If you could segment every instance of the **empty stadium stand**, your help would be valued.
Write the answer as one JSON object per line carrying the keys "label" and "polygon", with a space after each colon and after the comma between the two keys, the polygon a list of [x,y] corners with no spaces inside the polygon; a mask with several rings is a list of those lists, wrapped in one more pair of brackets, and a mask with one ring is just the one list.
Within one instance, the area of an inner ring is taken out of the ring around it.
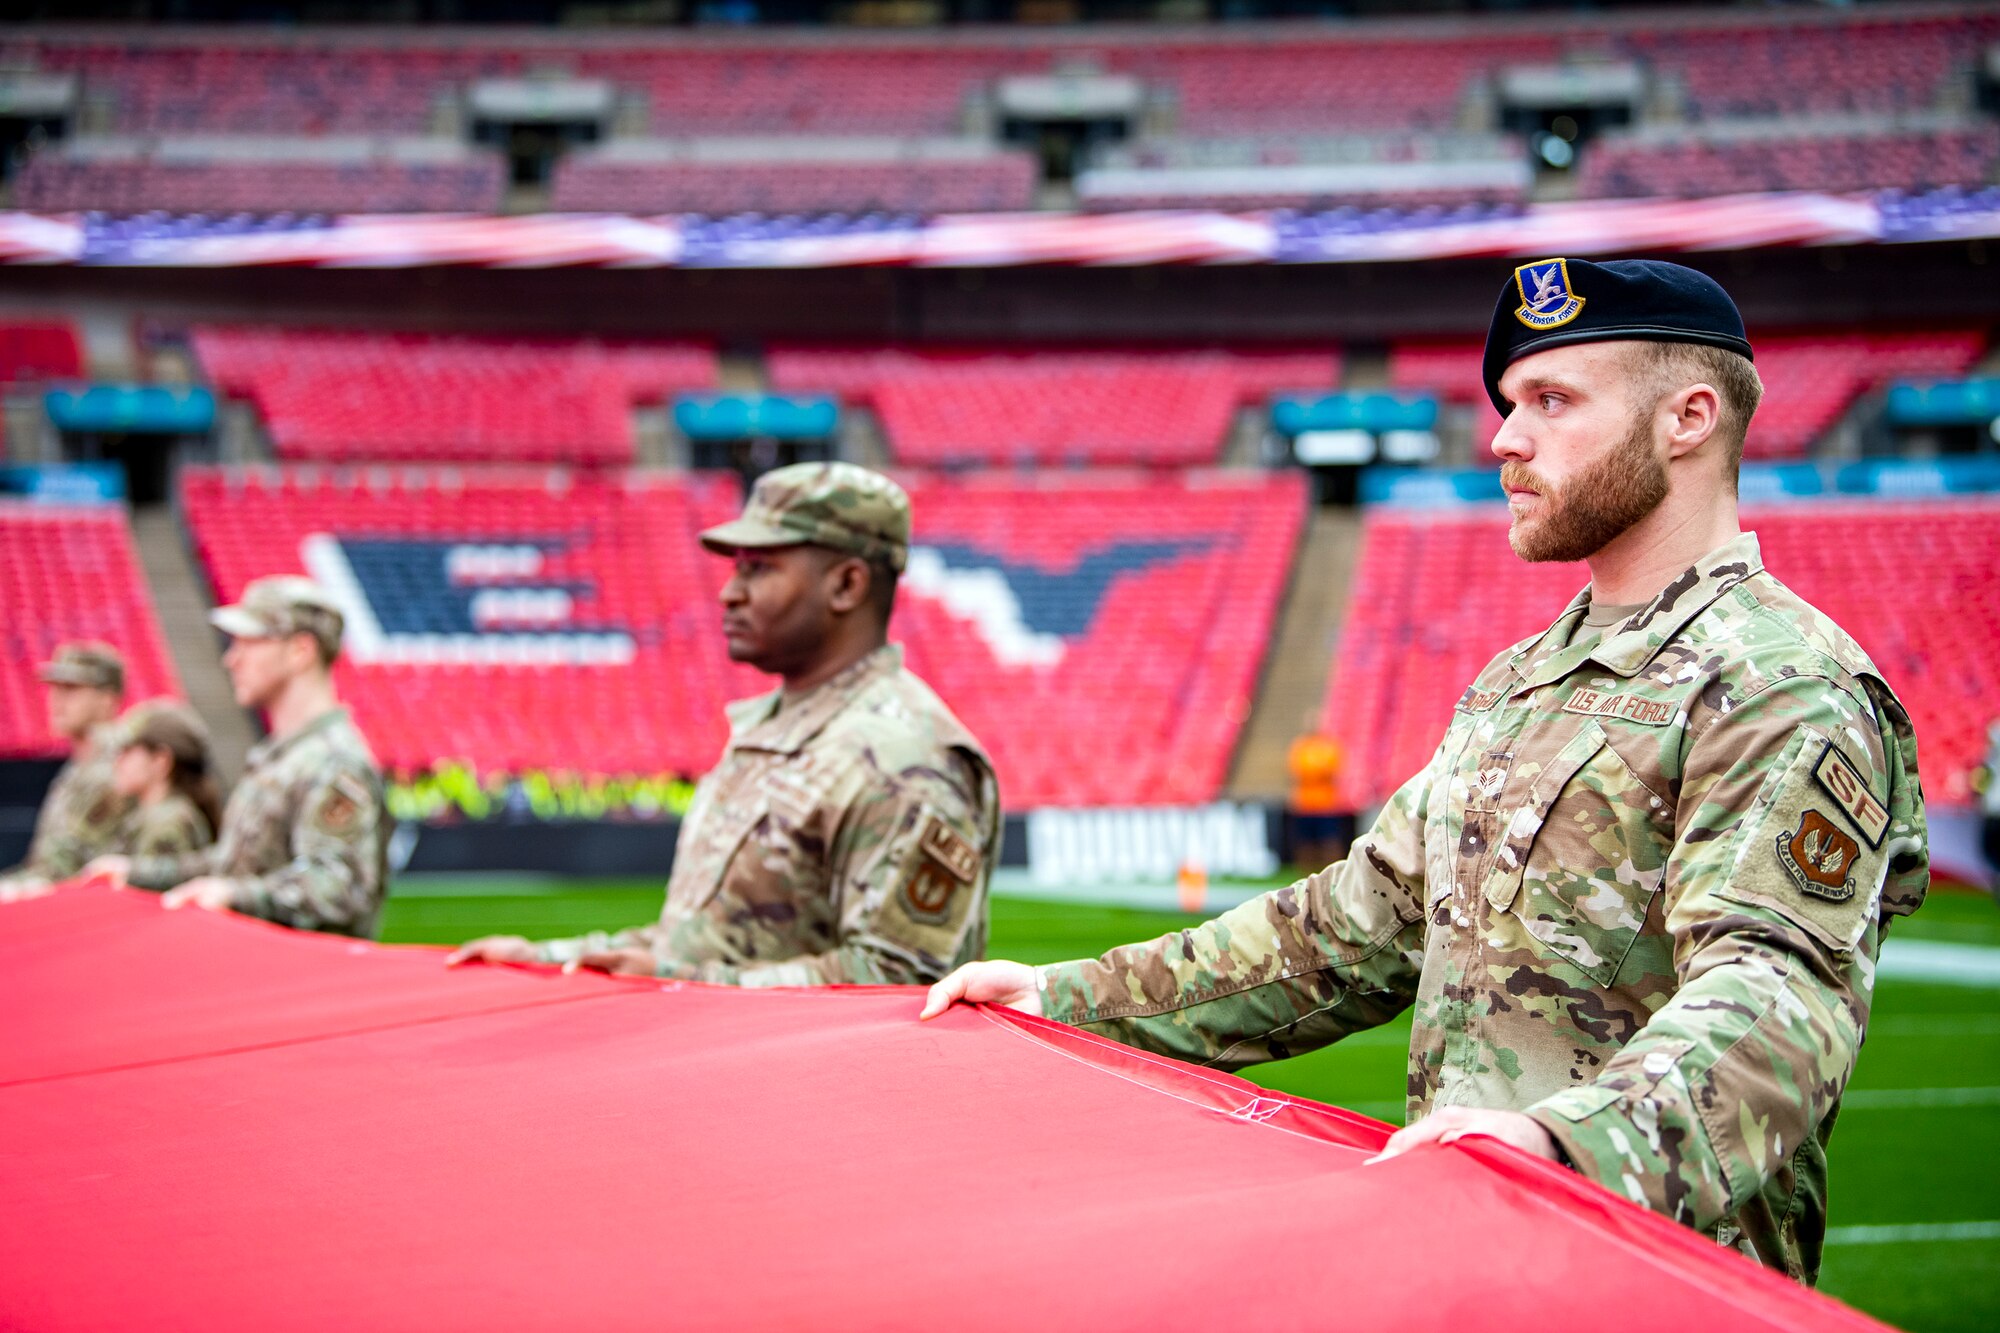
{"label": "empty stadium stand", "polygon": [[766,140],[616,141],[601,148],[572,152],[557,163],[552,186],[552,207],[559,211],[683,212],[724,215],[742,212],[877,211],[930,213],[1021,210],[1033,206],[1037,168],[1028,153],[997,150],[976,140],[814,139],[785,138]]}
{"label": "empty stadium stand", "polygon": [[[1870,333],[1764,333],[1753,328],[1751,336],[1766,395],[1750,429],[1744,455],[1751,459],[1801,458],[1861,395],[1878,389],[1899,376],[1943,376],[1963,374],[1977,362],[1986,345],[1985,333],[1975,330],[1890,331]],[[1411,340],[1390,346],[1388,377],[1393,388],[1430,391],[1473,408],[1473,462],[1492,461],[1487,448],[1501,421],[1483,392],[1480,342],[1470,340]]]}
{"label": "empty stadium stand", "polygon": [[129,699],[138,700],[180,690],[121,508],[78,507],[0,500],[0,758],[50,758],[66,751],[49,733],[44,690],[35,673],[59,644],[80,638],[109,642],[126,656]]}
{"label": "empty stadium stand", "polygon": [[1331,349],[1280,349],[1268,351],[1110,351],[1099,349],[1015,351],[994,348],[772,347],[766,359],[772,385],[781,392],[834,394],[877,411],[898,461],[925,466],[984,463],[1197,465],[1215,460],[1237,407],[1282,391],[1331,387],[1338,375],[1339,355]]}
{"label": "empty stadium stand", "polygon": [[[2000,596],[1990,575],[2000,564],[2000,506],[1989,499],[1948,501],[1805,502],[1746,510],[1744,524],[1759,534],[1768,569],[1855,636],[1902,698],[1917,728],[1923,786],[1934,803],[1965,804],[1972,799],[1968,775],[1984,758],[1987,728],[2000,709]],[[1422,767],[1441,738],[1453,703],[1492,655],[1543,628],[1589,578],[1583,565],[1528,565],[1513,557],[1506,543],[1507,518],[1500,511],[1420,512],[1382,509],[1369,513],[1350,611],[1330,680],[1323,724],[1343,748],[1342,798],[1356,808],[1375,806]]]}
{"label": "empty stadium stand", "polygon": [[633,458],[631,406],[716,387],[714,350],[696,344],[575,341],[363,333],[234,326],[196,328],[193,337],[199,359],[218,391],[254,402],[268,424],[279,457],[300,460],[627,463]]}
{"label": "empty stadium stand", "polygon": [[443,140],[371,140],[359,137],[310,140],[198,136],[157,141],[128,138],[80,139],[31,155],[16,177],[13,196],[17,206],[37,210],[305,212],[493,212],[500,206],[506,171],[499,154]]}
{"label": "empty stadium stand", "polygon": [[240,472],[193,468],[183,475],[183,505],[193,544],[219,599],[234,597],[252,578],[275,572],[310,572],[340,591],[350,610],[347,650],[336,671],[340,688],[386,767],[410,774],[448,758],[504,774],[546,769],[604,775],[706,772],[727,738],[722,703],[764,687],[759,677],[727,662],[713,598],[727,571],[698,547],[695,533],[737,512],[734,480],[612,478],[528,469],[335,471],[305,468]]}
{"label": "empty stadium stand", "polygon": [[900,598],[895,635],[906,643],[909,666],[930,683],[993,752],[1007,807],[1191,804],[1216,799],[1251,704],[1305,510],[1305,489],[1297,477],[1195,473],[1146,478],[1090,473],[1022,480],[996,475],[909,480],[916,518],[916,545]]}
{"label": "empty stadium stand", "polygon": [[1610,135],[1591,144],[1582,157],[1577,190],[1582,197],[1699,196],[1778,190],[1855,191],[1882,188],[1929,189],[1952,185],[1981,185],[1989,181],[2000,158],[2000,124],[1890,125],[1842,130],[1838,123],[1779,121],[1726,133],[1719,124],[1679,129],[1668,135]]}
{"label": "empty stadium stand", "polygon": [[[735,510],[735,484],[707,477],[648,481],[526,470],[290,470],[189,471],[182,492],[194,544],[220,598],[232,596],[252,577],[277,570],[313,572],[350,600],[349,650],[338,670],[341,687],[387,766],[410,773],[452,758],[491,773],[547,769],[598,775],[705,772],[727,736],[722,703],[768,687],[768,680],[726,661],[713,603],[727,566],[699,550],[694,534]],[[908,479],[919,518],[894,630],[913,668],[930,682],[994,752],[1010,809],[1055,804],[1182,804],[1215,798],[1248,710],[1306,504],[1298,477],[1088,475],[1025,481],[997,475]]]}

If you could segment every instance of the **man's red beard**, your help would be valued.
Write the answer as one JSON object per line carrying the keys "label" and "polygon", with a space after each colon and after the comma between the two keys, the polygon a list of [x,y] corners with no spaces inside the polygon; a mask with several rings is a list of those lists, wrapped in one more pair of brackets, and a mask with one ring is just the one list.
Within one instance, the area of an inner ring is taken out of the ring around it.
{"label": "man's red beard", "polygon": [[1508,460],[1501,469],[1502,487],[1531,489],[1543,497],[1539,514],[1515,515],[1509,532],[1509,543],[1520,558],[1530,562],[1568,562],[1586,559],[1655,510],[1669,490],[1667,467],[1653,454],[1650,424],[1645,418],[1635,422],[1629,435],[1602,458],[1560,485],[1552,485],[1521,463]]}

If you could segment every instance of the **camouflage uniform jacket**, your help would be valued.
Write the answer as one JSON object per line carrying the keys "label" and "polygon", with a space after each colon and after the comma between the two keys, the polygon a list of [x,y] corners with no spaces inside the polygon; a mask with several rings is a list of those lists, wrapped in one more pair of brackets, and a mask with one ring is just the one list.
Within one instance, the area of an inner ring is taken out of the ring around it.
{"label": "camouflage uniform jacket", "polygon": [[177,792],[171,792],[158,803],[138,805],[128,817],[118,840],[121,850],[133,857],[176,856],[206,847],[214,840],[204,815],[189,798]]}
{"label": "camouflage uniform jacket", "polygon": [[1444,1104],[1523,1110],[1545,1127],[1581,1174],[1805,1281],[1816,1276],[1825,1227],[1825,1147],[1866,1026],[1877,948],[1889,918],[1916,910],[1928,884],[1928,852],[1913,733],[1903,708],[1853,641],[1764,570],[1754,535],[1743,534],[1673,581],[1652,603],[1600,635],[1578,629],[1589,605],[1586,589],[1548,631],[1496,657],[1460,699],[1444,740],[1425,770],[1395,794],[1347,860],[1188,931],[1040,973],[1049,1015],[1170,1055],[1230,1068],[1320,1047],[1415,1005],[1407,1094],[1411,1121]]}
{"label": "camouflage uniform jacket", "polygon": [[815,690],[787,702],[780,691],[731,704],[732,737],[717,767],[703,780],[681,829],[661,920],[651,927],[538,945],[542,959],[561,962],[600,948],[644,946],[655,952],[660,976],[751,986],[929,982],[984,953],[987,925],[986,887],[998,853],[1001,822],[996,779],[983,749],[923,682],[903,669],[900,646],[879,649]]}
{"label": "camouflage uniform jacket", "polygon": [[234,910],[298,928],[364,936],[372,934],[385,888],[388,827],[381,779],[370,750],[344,709],[334,709],[286,736],[266,738],[249,752],[245,774],[228,800],[218,840],[211,847],[175,856],[144,857],[135,861],[128,879],[136,887],[164,889],[199,876],[214,875],[234,882]]}
{"label": "camouflage uniform jacket", "polygon": [[38,812],[27,859],[3,877],[59,881],[75,875],[90,859],[115,849],[117,835],[132,803],[112,790],[112,765],[115,757],[110,728],[97,729],[88,758],[73,754],[59,769]]}

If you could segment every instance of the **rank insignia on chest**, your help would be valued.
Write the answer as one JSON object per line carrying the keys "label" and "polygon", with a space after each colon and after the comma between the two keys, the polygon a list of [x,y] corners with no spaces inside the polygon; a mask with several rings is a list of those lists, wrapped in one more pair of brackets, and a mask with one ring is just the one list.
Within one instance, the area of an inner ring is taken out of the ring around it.
{"label": "rank insignia on chest", "polygon": [[1520,266],[1514,273],[1523,304],[1514,313],[1521,324],[1534,329],[1550,329],[1569,323],[1581,313],[1586,300],[1573,292],[1565,259],[1558,258]]}
{"label": "rank insignia on chest", "polygon": [[1777,854],[1781,863],[1803,892],[1832,902],[1844,902],[1853,896],[1852,870],[1860,852],[1857,841],[1839,830],[1828,817],[1817,810],[1809,809],[1802,814],[1798,828],[1790,834],[1781,834],[1777,841]]}

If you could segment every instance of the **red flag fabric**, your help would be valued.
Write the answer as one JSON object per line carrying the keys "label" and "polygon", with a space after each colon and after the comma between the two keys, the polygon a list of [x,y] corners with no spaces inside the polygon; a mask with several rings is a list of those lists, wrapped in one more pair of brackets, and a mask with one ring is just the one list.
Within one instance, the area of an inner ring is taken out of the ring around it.
{"label": "red flag fabric", "polygon": [[446,971],[439,951],[318,937],[92,886],[0,909],[0,1328],[39,1329],[829,1328],[1010,1330],[1029,1327],[1753,1330],[1882,1327],[1547,1164],[1481,1139],[1363,1166],[1390,1131],[1380,1123],[1004,1011],[964,1008],[920,1025],[915,989],[753,991],[487,967]]}

